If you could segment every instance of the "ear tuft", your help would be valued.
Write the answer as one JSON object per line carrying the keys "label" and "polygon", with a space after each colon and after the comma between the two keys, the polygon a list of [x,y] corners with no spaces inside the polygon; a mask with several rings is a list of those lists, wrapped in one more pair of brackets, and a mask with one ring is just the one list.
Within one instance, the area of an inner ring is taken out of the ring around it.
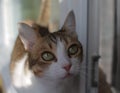
{"label": "ear tuft", "polygon": [[19,36],[24,46],[25,50],[29,50],[28,51],[32,50],[33,46],[35,43],[38,37],[37,35],[38,35],[36,31],[31,27],[27,24],[23,23],[19,23]]}

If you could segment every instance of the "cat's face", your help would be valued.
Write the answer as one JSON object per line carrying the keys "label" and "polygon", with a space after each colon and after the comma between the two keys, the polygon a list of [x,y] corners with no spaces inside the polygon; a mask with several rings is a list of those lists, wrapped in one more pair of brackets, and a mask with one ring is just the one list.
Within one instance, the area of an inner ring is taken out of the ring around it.
{"label": "cat's face", "polygon": [[[62,29],[58,31],[53,33],[49,33],[48,29],[38,26],[38,29],[33,28],[36,27],[35,26],[32,28],[27,25],[23,23],[21,23],[19,35],[23,43],[25,48],[28,52],[29,55],[28,62],[29,69],[33,72],[35,76],[43,78],[54,79],[62,79],[74,76],[79,75],[80,71],[80,67],[83,55],[83,52],[82,47],[79,41],[78,40],[75,30],[75,21],[74,14],[71,12],[68,16]],[[41,31],[43,31],[46,33],[41,33]],[[30,31],[27,31],[28,30]]]}
{"label": "cat's face", "polygon": [[29,58],[30,64],[30,68],[34,73],[35,75],[44,77],[49,78],[47,77],[54,79],[60,78],[64,78],[71,75],[78,75],[80,70],[80,66],[82,57],[82,47],[77,38],[75,38],[66,33],[62,32],[58,33],[53,33],[46,37],[42,40],[38,40],[33,48],[33,51],[30,53]]}

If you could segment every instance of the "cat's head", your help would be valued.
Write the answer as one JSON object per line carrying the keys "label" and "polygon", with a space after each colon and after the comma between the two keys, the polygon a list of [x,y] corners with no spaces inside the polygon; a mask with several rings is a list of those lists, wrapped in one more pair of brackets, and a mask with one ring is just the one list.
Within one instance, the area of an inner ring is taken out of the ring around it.
{"label": "cat's head", "polygon": [[80,71],[80,66],[82,61],[83,55],[83,53],[82,46],[77,37],[75,26],[75,17],[73,12],[70,12],[67,17],[62,28],[60,30],[53,33],[50,33],[48,29],[35,24],[34,24],[31,26],[28,25],[24,23],[20,23],[19,32],[19,36],[23,44],[25,49],[28,53],[28,63],[29,69],[33,72],[35,76],[40,77],[44,77],[52,79],[61,79],[66,78],[70,76],[74,76],[79,75]]}

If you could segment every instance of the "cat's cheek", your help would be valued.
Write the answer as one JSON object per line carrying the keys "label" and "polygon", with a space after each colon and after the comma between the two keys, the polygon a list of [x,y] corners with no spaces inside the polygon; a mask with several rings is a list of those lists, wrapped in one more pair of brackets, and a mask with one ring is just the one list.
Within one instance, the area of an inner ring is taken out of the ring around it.
{"label": "cat's cheek", "polygon": [[35,76],[40,77],[43,75],[43,71],[42,68],[41,68],[37,66],[35,67],[33,67],[32,71]]}
{"label": "cat's cheek", "polygon": [[81,63],[79,59],[77,59],[73,58],[72,60],[71,58],[72,66],[70,72],[71,73],[74,75],[78,75],[80,73],[80,69]]}
{"label": "cat's cheek", "polygon": [[43,75],[43,71],[41,70],[35,70],[37,71],[33,71],[34,75],[40,77]]}

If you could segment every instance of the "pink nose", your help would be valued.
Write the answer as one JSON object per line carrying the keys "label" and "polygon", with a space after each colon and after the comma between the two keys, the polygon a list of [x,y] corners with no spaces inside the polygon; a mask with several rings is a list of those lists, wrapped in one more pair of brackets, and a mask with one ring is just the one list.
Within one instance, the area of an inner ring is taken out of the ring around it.
{"label": "pink nose", "polygon": [[63,67],[66,71],[69,71],[72,65],[70,64],[66,65]]}

